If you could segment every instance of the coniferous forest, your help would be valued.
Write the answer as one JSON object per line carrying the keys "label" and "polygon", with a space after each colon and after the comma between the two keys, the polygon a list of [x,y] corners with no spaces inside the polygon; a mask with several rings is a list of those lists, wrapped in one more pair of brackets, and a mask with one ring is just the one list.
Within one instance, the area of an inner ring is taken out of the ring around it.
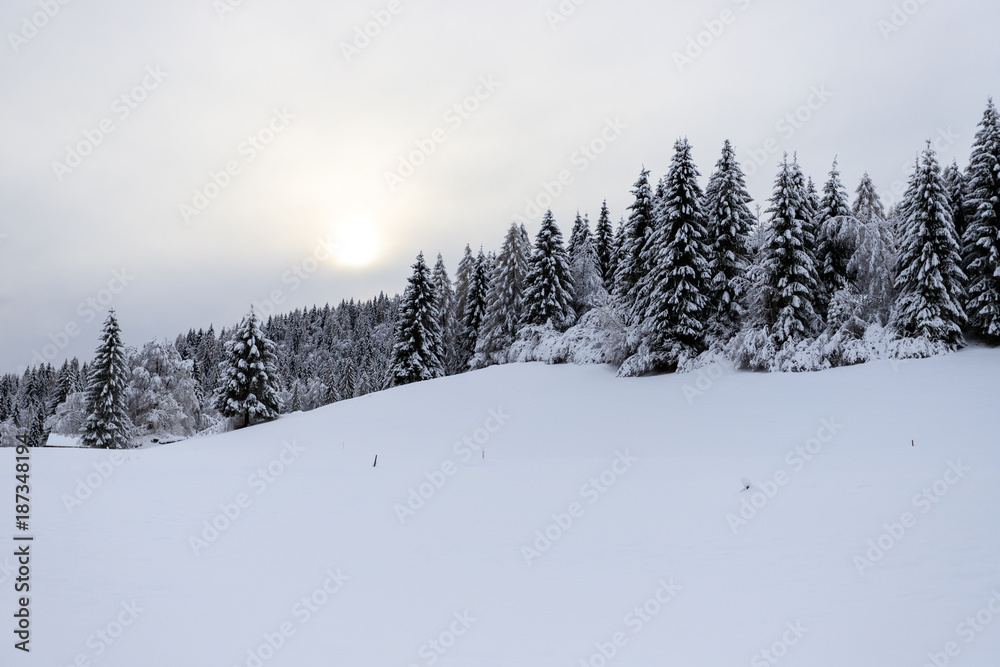
{"label": "coniferous forest", "polygon": [[955,351],[974,339],[993,343],[1000,334],[1000,116],[991,100],[978,126],[968,166],[942,166],[930,142],[917,154],[905,196],[887,211],[867,174],[855,185],[842,182],[836,158],[822,180],[805,175],[794,154],[781,159],[769,201],[754,205],[733,146],[727,140],[710,172],[701,172],[686,138],[676,141],[668,171],[656,181],[644,167],[631,189],[631,204],[615,224],[605,203],[592,226],[588,215],[577,213],[565,236],[549,210],[533,240],[522,223],[497,232],[497,250],[465,248],[453,279],[443,258],[418,255],[402,296],[343,302],[260,319],[251,311],[238,325],[187,332],[170,341],[152,341],[139,348],[125,347],[114,311],[109,311],[94,359],[36,366],[0,377],[0,443],[43,445],[49,432],[78,437],[86,447],[125,448],[243,427],[399,385],[514,362],[615,364],[621,377],[691,371],[717,362],[755,371],[813,371],[876,360],[923,357]]}

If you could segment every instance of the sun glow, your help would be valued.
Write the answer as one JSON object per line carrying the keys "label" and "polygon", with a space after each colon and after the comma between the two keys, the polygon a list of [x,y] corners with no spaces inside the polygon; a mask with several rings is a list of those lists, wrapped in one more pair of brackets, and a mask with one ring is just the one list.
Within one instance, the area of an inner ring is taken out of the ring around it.
{"label": "sun glow", "polygon": [[349,224],[340,226],[334,233],[335,243],[335,256],[338,262],[351,267],[363,267],[372,263],[376,258],[380,249],[380,237],[371,223],[356,221]]}

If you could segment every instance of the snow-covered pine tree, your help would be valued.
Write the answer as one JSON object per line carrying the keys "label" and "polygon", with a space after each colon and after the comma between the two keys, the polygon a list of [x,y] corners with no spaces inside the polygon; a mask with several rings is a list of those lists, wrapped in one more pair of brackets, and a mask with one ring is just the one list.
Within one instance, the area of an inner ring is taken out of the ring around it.
{"label": "snow-covered pine tree", "polygon": [[990,98],[975,139],[969,172],[969,201],[973,214],[963,240],[966,273],[968,280],[968,297],[967,308],[970,324],[977,333],[1000,337],[1000,115]]}
{"label": "snow-covered pine tree", "polygon": [[507,233],[499,255],[486,300],[486,311],[478,339],[473,366],[480,368],[502,361],[504,353],[514,341],[523,313],[524,293],[530,258],[530,240],[526,246],[526,231],[513,222]]}
{"label": "snow-covered pine tree", "polygon": [[714,311],[714,317],[722,335],[727,336],[738,329],[744,313],[743,301],[748,288],[747,275],[751,265],[750,236],[755,224],[755,218],[748,206],[752,199],[746,188],[745,178],[730,141],[726,140],[719,160],[706,188],[705,201],[705,214],[707,222],[707,242],[709,246],[709,268],[711,276],[711,306]]}
{"label": "snow-covered pine tree", "polygon": [[686,138],[676,142],[670,169],[663,182],[662,204],[659,208],[659,217],[643,250],[642,261],[649,270],[639,284],[639,303],[648,304],[643,314],[646,343],[651,354],[654,368],[669,370],[675,368],[681,353],[692,357],[704,350],[708,307],[711,290],[706,224],[702,207],[703,194],[698,183],[699,174],[691,155],[691,147]]}
{"label": "snow-covered pine tree", "polygon": [[610,293],[613,289],[615,243],[614,238],[614,232],[610,220],[610,216],[606,200],[602,204],[600,215],[594,233],[594,242],[599,271],[606,290]]}
{"label": "snow-covered pine tree", "polygon": [[529,266],[524,297],[524,307],[523,324],[543,326],[549,323],[556,329],[562,330],[572,325],[575,315],[572,306],[573,287],[568,258],[564,249],[562,236],[550,209],[543,218]]}
{"label": "snow-covered pine tree", "polygon": [[394,385],[402,385],[444,376],[442,359],[440,321],[437,305],[438,300],[430,274],[421,251],[413,267],[413,272],[400,304],[395,336],[395,342],[391,374]]}
{"label": "snow-covered pine tree", "polygon": [[469,281],[468,288],[460,321],[460,345],[459,349],[460,361],[460,371],[468,370],[471,359],[474,354],[481,326],[486,313],[487,299],[490,281],[490,261],[480,248]]}
{"label": "snow-covered pine tree", "polygon": [[131,428],[125,408],[125,400],[129,377],[119,326],[114,310],[111,308],[105,321],[100,344],[96,351],[96,357],[89,367],[89,381],[85,409],[86,419],[81,431],[83,447],[115,449],[126,449],[130,447],[131,437]]}
{"label": "snow-covered pine tree", "polygon": [[277,373],[276,347],[273,341],[266,337],[261,329],[260,322],[252,307],[250,312],[233,331],[231,337],[224,343],[224,356],[219,366],[220,386],[216,396],[215,406],[223,416],[236,420],[236,429],[277,418],[281,407],[278,392],[279,381]]}
{"label": "snow-covered pine tree", "polygon": [[470,246],[466,244],[463,255],[458,266],[455,284],[455,312],[460,332],[462,319],[466,308],[466,301],[468,296],[470,283],[472,279],[476,263],[475,257],[472,253]]}
{"label": "snow-covered pine tree", "polygon": [[647,241],[647,233],[654,223],[653,214],[653,193],[649,183],[649,171],[643,168],[632,190],[634,201],[629,208],[629,217],[619,230],[621,238],[618,247],[616,272],[614,282],[614,297],[626,320],[633,324],[638,324],[634,316],[634,309],[638,294],[638,284],[645,274],[642,258],[643,250]]}
{"label": "snow-covered pine tree", "polygon": [[862,316],[866,322],[877,322],[881,325],[887,324],[893,301],[893,273],[896,260],[896,240],[886,216],[884,208],[869,175],[865,172],[856,192],[856,200],[851,214],[856,222],[854,245],[856,249],[848,265],[848,274],[862,301]]}
{"label": "snow-covered pine tree", "polygon": [[789,164],[786,153],[781,170],[777,176],[767,212],[770,216],[768,233],[762,252],[760,270],[760,290],[762,314],[776,348],[781,349],[787,344],[811,335],[816,331],[818,323],[814,302],[817,286],[817,278],[813,255],[806,250],[811,239],[805,225],[806,209],[808,205],[805,201],[806,191],[798,181],[794,165]]}
{"label": "snow-covered pine tree", "polygon": [[817,241],[816,264],[821,287],[817,305],[824,316],[834,295],[848,286],[848,267],[855,250],[855,241],[852,231],[851,211],[847,192],[840,179],[840,173],[835,159],[827,181],[824,187],[816,220],[819,233]]}
{"label": "snow-covered pine tree", "polygon": [[964,294],[960,252],[952,221],[950,208],[935,151],[929,141],[914,179],[914,196],[907,206],[899,264],[900,270],[894,284],[898,295],[893,315],[893,321],[898,331],[906,337],[918,337],[956,347],[964,345],[962,329],[967,319],[962,304]]}
{"label": "snow-covered pine tree", "polygon": [[570,268],[574,290],[573,307],[578,317],[582,317],[586,312],[607,302],[608,294],[600,273],[598,258],[593,236],[587,235],[577,246],[569,256]]}
{"label": "snow-covered pine tree", "polygon": [[591,231],[589,225],[589,220],[586,215],[581,216],[579,210],[577,212],[567,247],[567,253],[569,257],[572,257],[579,247],[587,240],[591,239]]}
{"label": "snow-covered pine tree", "polygon": [[459,363],[458,336],[458,324],[455,292],[440,252],[432,274],[432,279],[438,300],[437,306],[439,315],[443,353],[443,362],[446,375],[460,372]]}
{"label": "snow-covered pine tree", "polygon": [[971,213],[969,206],[968,181],[966,176],[958,166],[957,161],[953,160],[952,164],[943,170],[942,177],[947,191],[957,237],[961,242],[968,226],[969,220],[972,216],[966,213]]}

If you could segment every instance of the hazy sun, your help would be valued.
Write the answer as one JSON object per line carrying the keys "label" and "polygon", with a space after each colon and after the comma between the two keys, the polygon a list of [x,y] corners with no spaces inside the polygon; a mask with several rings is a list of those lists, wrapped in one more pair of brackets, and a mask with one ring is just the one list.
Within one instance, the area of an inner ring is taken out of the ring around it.
{"label": "hazy sun", "polygon": [[340,262],[349,266],[360,267],[370,264],[377,256],[380,244],[378,235],[372,225],[362,222],[355,222],[340,227],[334,234],[336,241],[336,259]]}

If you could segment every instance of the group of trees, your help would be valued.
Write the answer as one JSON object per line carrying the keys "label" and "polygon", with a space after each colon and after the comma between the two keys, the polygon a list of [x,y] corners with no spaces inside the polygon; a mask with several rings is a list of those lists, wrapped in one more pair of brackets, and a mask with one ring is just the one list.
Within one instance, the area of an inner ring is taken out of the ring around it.
{"label": "group of trees", "polygon": [[727,141],[704,189],[687,139],[677,141],[668,173],[653,186],[645,167],[631,190],[633,202],[615,230],[606,202],[592,231],[587,215],[577,214],[567,244],[550,210],[532,244],[524,225],[511,224],[498,253],[466,248],[453,281],[440,254],[432,268],[419,253],[403,296],[274,315],[262,324],[253,310],[233,329],[189,331],[172,342],[153,341],[140,349],[124,348],[114,311],[109,314],[95,359],[82,365],[76,359],[0,377],[0,442],[11,445],[15,436],[41,445],[48,431],[80,435],[84,446],[120,448],[152,434],[186,437],[201,432],[247,425],[385,388],[525,359],[619,363],[621,376],[688,369],[724,357],[747,369],[808,370],[855,363],[882,356],[920,356],[960,348],[968,335],[1000,337],[1000,116],[991,100],[979,125],[969,166],[941,168],[930,143],[918,158],[901,204],[886,212],[867,173],[862,177],[852,205],[835,162],[820,192],[792,156],[782,159],[763,221],[750,208],[752,201],[732,145]]}
{"label": "group of trees", "polygon": [[581,356],[621,364],[620,375],[673,371],[724,355],[746,369],[806,370],[856,363],[881,356],[920,356],[962,347],[967,335],[1000,336],[1000,119],[991,99],[979,126],[969,167],[963,171],[955,163],[942,171],[930,142],[918,159],[901,204],[886,213],[868,174],[862,177],[852,206],[835,161],[821,192],[804,174],[795,157],[783,159],[763,221],[754,214],[742,171],[728,140],[704,190],[687,139],[677,141],[669,170],[653,187],[645,168],[633,187],[628,217],[613,232],[606,204],[592,233],[586,216],[577,216],[567,245],[549,210],[531,247],[524,227],[512,223],[499,254],[472,254],[468,245],[453,287],[440,256],[432,272],[419,254],[402,301],[391,370],[394,383],[401,384],[494,364],[529,359],[563,360],[581,358],[579,347],[601,348],[601,353]]}

